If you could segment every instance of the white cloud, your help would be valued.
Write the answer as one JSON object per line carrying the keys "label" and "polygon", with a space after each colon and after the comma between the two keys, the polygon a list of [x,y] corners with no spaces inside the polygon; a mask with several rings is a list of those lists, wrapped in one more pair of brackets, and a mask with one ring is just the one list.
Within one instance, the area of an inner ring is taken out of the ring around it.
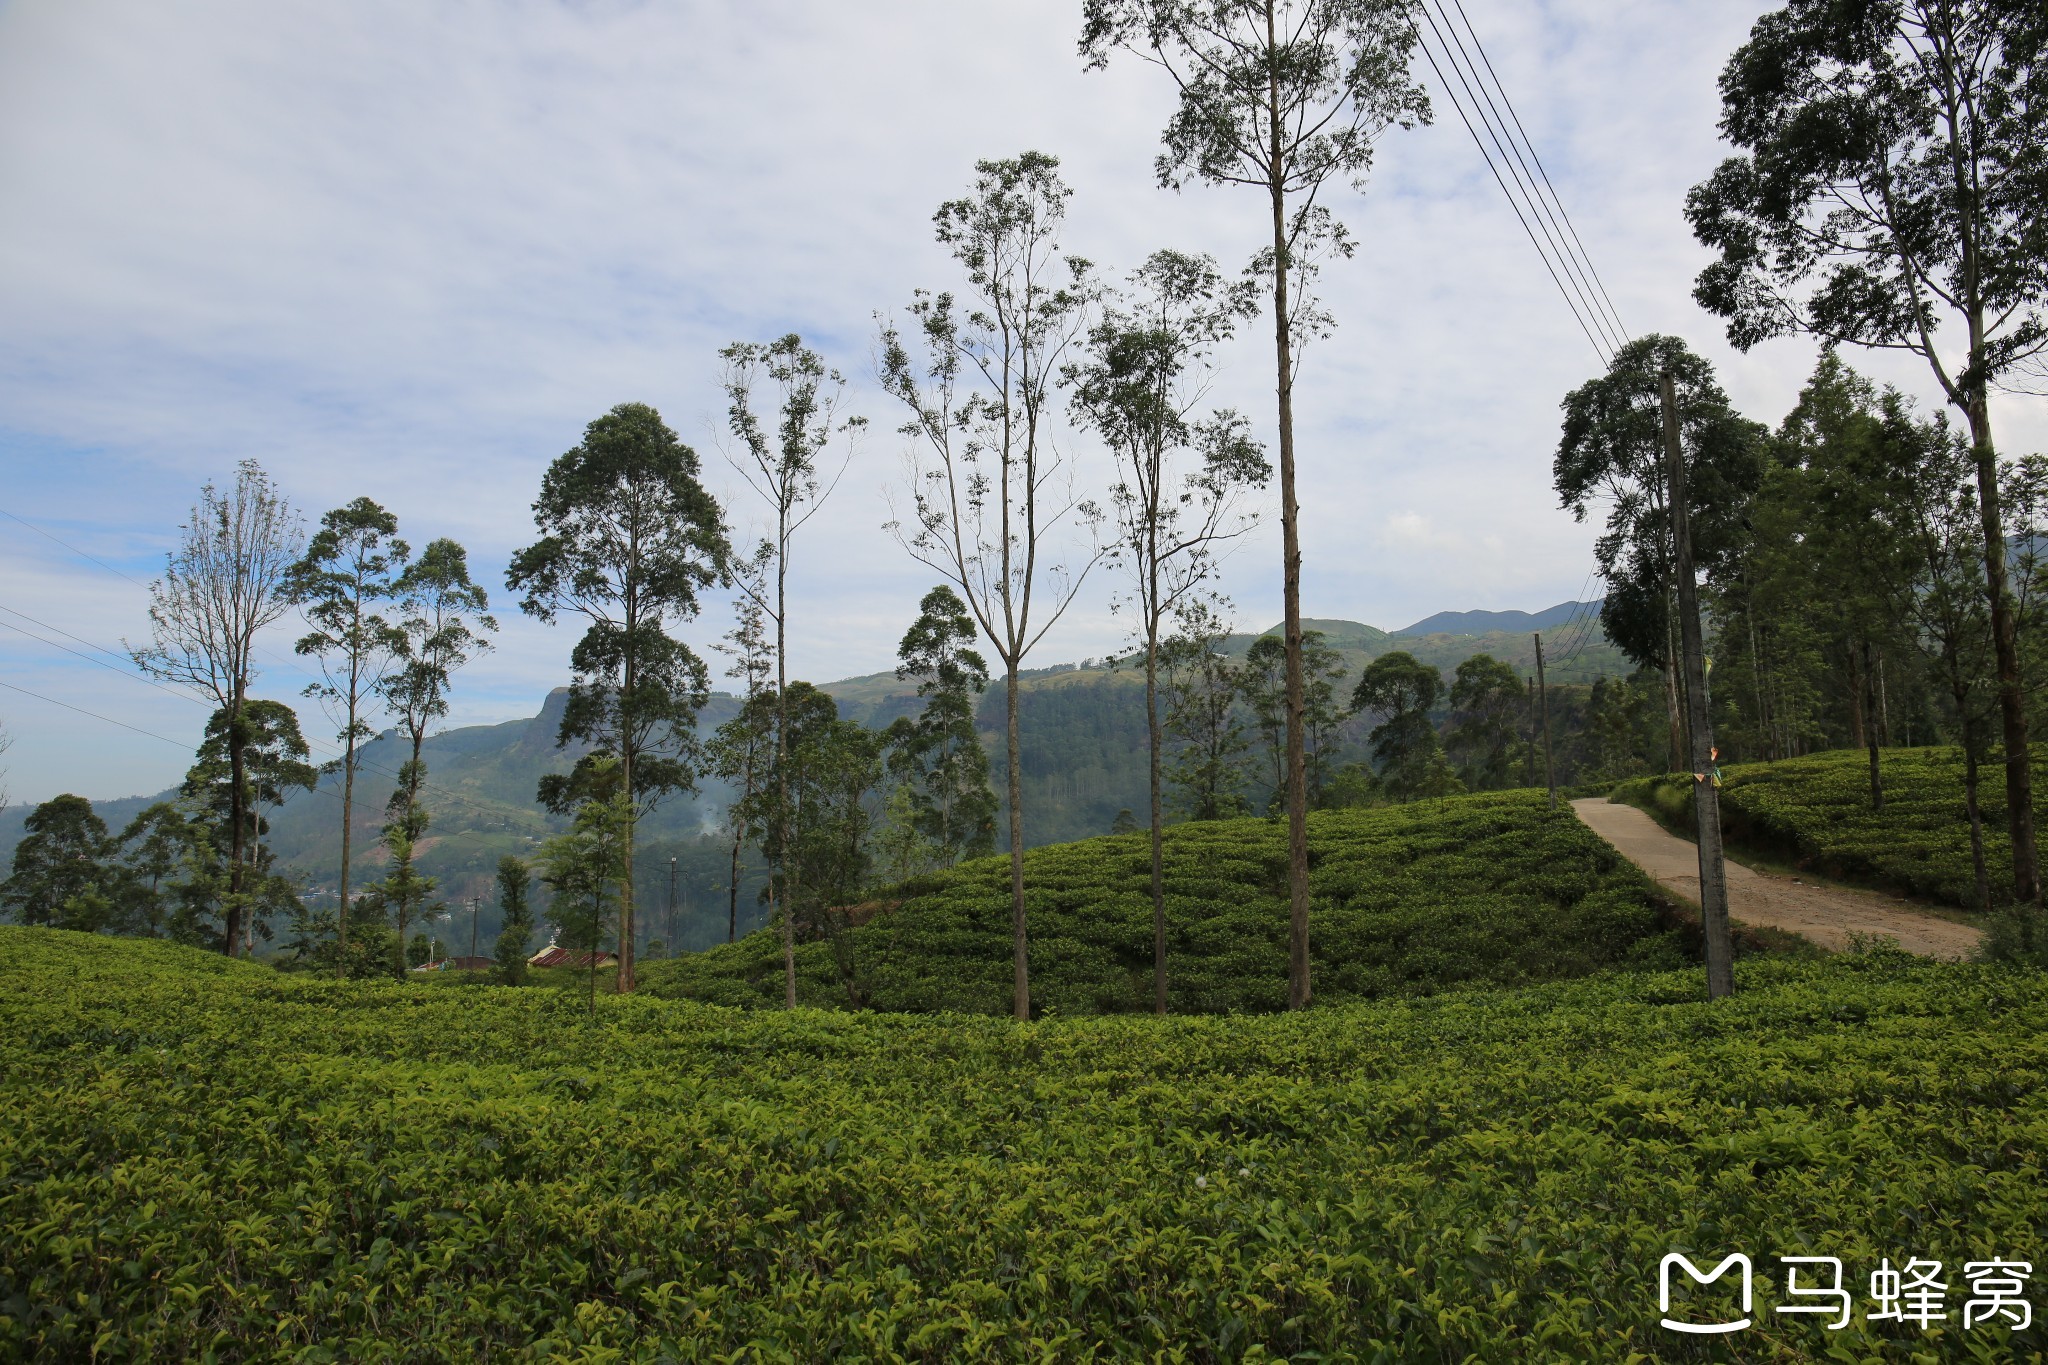
{"label": "white cloud", "polygon": [[[456,535],[489,582],[530,531],[527,508],[544,466],[612,403],[649,400],[700,450],[721,496],[740,491],[715,454],[717,347],[799,330],[851,376],[876,435],[796,559],[795,672],[818,679],[883,669],[928,580],[880,530],[898,463],[892,414],[868,375],[874,313],[955,278],[929,232],[931,209],[966,185],[974,159],[1038,146],[1062,155],[1076,191],[1070,245],[1119,273],[1160,244],[1209,250],[1234,267],[1258,245],[1261,205],[1246,191],[1156,189],[1150,170],[1169,95],[1156,73],[1133,61],[1085,75],[1075,54],[1078,5],[927,0],[876,7],[789,0],[752,5],[373,0],[337,6],[259,0],[0,0],[0,443],[7,507],[141,579],[150,576],[198,482],[255,455],[310,514],[364,493],[392,505],[412,536]],[[1368,197],[1338,199],[1363,248],[1324,277],[1340,330],[1309,354],[1299,396],[1307,610],[1394,626],[1444,608],[1547,606],[1581,588],[1592,533],[1556,510],[1548,473],[1559,397],[1595,372],[1594,358],[1448,107],[1434,128],[1386,138]],[[1788,341],[1736,357],[1689,298],[1702,255],[1678,214],[1683,192],[1717,161],[1715,73],[1762,5],[1556,0],[1541,6],[1467,5],[1628,325],[1683,333],[1718,363],[1738,404],[1775,420],[1811,364],[1812,347]],[[16,796],[147,789],[183,767],[177,750],[9,694]],[[104,644],[140,633],[141,590],[23,532],[0,541],[1,601]],[[186,739],[198,724],[146,688],[0,631],[5,678]],[[570,637],[506,613],[501,649],[459,682],[458,721],[526,714],[565,670]],[[1234,556],[1227,584],[1247,621],[1278,617],[1277,525]],[[1122,636],[1102,577],[1045,647],[1046,660],[1104,653]],[[1268,422],[1270,349],[1254,329],[1230,349],[1217,396]],[[2042,445],[2040,404],[2000,411],[2017,441]],[[1923,377],[1896,363],[1869,367],[1925,394]],[[704,644],[727,626],[713,603],[693,637]],[[270,682],[287,695],[299,681],[280,664]]]}

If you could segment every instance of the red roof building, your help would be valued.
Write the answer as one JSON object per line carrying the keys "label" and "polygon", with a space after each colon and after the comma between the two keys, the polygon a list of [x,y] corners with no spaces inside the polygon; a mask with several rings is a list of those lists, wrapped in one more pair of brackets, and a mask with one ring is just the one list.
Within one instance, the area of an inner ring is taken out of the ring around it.
{"label": "red roof building", "polygon": [[528,965],[537,968],[567,967],[581,969],[612,967],[617,965],[617,954],[607,951],[594,954],[588,951],[573,951],[561,948],[551,941],[546,947],[528,959]]}

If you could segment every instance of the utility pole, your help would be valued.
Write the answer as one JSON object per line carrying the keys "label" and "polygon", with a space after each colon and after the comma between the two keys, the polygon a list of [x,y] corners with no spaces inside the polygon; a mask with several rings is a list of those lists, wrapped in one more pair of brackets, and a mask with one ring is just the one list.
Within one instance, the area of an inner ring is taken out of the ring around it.
{"label": "utility pole", "polygon": [[1537,687],[1540,698],[1540,709],[1543,738],[1546,782],[1550,810],[1556,810],[1557,802],[1547,685],[1545,678],[1545,663],[1540,632],[1534,634],[1537,675]]}
{"label": "utility pole", "polygon": [[1526,676],[1526,689],[1529,702],[1528,738],[1525,744],[1525,758],[1524,771],[1525,785],[1531,787],[1535,786],[1535,750],[1537,727],[1537,692],[1536,679],[1532,676]]}
{"label": "utility pole", "polygon": [[678,858],[672,854],[670,861],[670,879],[665,941],[664,946],[665,956],[674,957],[675,951]]}
{"label": "utility pole", "polygon": [[477,955],[477,935],[478,915],[480,908],[480,897],[473,895],[470,899],[472,910],[472,919],[471,950],[469,957],[473,961]]}
{"label": "utility pole", "polygon": [[1685,692],[1685,705],[1698,837],[1699,879],[1709,998],[1719,998],[1733,994],[1732,949],[1715,773],[1714,745],[1711,732],[1696,579],[1689,530],[1686,480],[1673,376],[1667,371],[1661,379],[1661,398],[1667,465]]}

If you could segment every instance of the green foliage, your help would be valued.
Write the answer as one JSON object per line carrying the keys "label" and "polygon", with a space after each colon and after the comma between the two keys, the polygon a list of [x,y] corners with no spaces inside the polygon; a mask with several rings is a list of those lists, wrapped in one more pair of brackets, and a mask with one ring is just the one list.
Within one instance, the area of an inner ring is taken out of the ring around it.
{"label": "green foliage", "polygon": [[1464,761],[1467,785],[1475,789],[1499,789],[1514,785],[1512,774],[1520,753],[1521,726],[1529,696],[1512,667],[1482,652],[1459,663],[1449,695],[1455,713],[1445,735],[1447,746]]}
{"label": "green foliage", "polygon": [[[404,815],[383,827],[384,842],[391,859],[387,875],[367,888],[364,900],[351,908],[351,936],[359,918],[367,928],[374,916],[376,923],[390,923],[393,947],[404,946],[410,952],[408,930],[443,907],[431,900],[438,887],[438,880],[419,871],[416,856],[417,841],[426,829],[427,813],[423,807],[412,807],[409,817]],[[402,978],[408,964],[403,954],[394,953],[388,964],[390,970]]]}
{"label": "green foliage", "polygon": [[592,1023],[553,992],[290,978],[170,946],[0,929],[0,1230],[0,1358],[46,1360],[788,1359],[1037,1360],[1052,1358],[1590,1361],[1732,1359],[1657,1328],[1657,1265],[1664,1253],[1746,1250],[1757,1260],[1757,1326],[1728,1343],[1744,1360],[2042,1359],[2027,1335],[1960,1330],[1957,1286],[1934,1333],[1856,1321],[1839,1334],[1767,1309],[1784,1298],[1779,1253],[1837,1254],[1858,1287],[1881,1257],[2026,1258],[2038,1239],[2048,1125],[2048,977],[1878,954],[1813,962],[1743,960],[1736,998],[1704,1003],[1698,974],[1627,976],[1253,1018],[1010,1020],[727,1010],[637,997],[603,1000]]}
{"label": "green foliage", "polygon": [[[1339,652],[1329,646],[1322,631],[1306,629],[1302,636],[1306,773],[1311,807],[1323,805],[1322,789],[1332,766],[1332,748],[1337,727],[1344,717],[1337,691],[1346,670]],[[1281,635],[1267,634],[1249,644],[1242,667],[1242,695],[1252,711],[1256,727],[1265,742],[1272,785],[1266,807],[1270,812],[1286,808],[1285,749],[1286,745],[1285,642]]]}
{"label": "green foliage", "polygon": [[175,802],[156,802],[139,811],[119,835],[126,909],[121,918],[123,932],[155,937],[165,932],[182,888],[179,881],[206,836],[203,827],[189,819]]}
{"label": "green foliage", "polygon": [[[1548,813],[1539,794],[1515,793],[1315,816],[1310,825],[1315,968],[1318,999],[1327,1002],[1578,975],[1626,963],[1675,967],[1684,960],[1680,942],[1660,921],[1659,902],[1643,877],[1567,812]],[[1165,831],[1164,864],[1172,1009],[1178,1012],[1264,1011],[1285,1006],[1287,913],[1285,829],[1261,818],[1189,823]],[[1151,1008],[1152,933],[1147,835],[1132,834],[1034,850],[1026,859],[1027,902],[1032,924],[1035,997],[1043,1009],[1077,1015]],[[1008,862],[990,858],[914,881],[891,894],[902,902],[849,931],[858,994],[877,1009],[999,1012],[1008,1006]],[[646,977],[648,990],[734,1004],[775,1004],[781,999],[781,947],[765,933],[668,963]],[[846,995],[838,961],[823,943],[798,950],[799,996],[806,1004],[835,1005]]]}
{"label": "green foliage", "polygon": [[[254,936],[270,938],[277,922],[296,922],[303,913],[293,880],[275,870],[275,852],[263,844],[270,829],[267,814],[297,791],[311,790],[319,779],[293,709],[278,701],[255,699],[214,711],[180,793],[199,835],[186,844],[185,872],[171,928],[183,942],[208,942],[240,950],[224,939],[238,925]],[[236,819],[241,821],[243,863],[238,880],[231,876]],[[238,792],[233,765],[239,753],[243,778]]]}
{"label": "green foliage", "polygon": [[1230,629],[1213,602],[1197,597],[1183,603],[1176,613],[1174,633],[1159,648],[1160,685],[1165,705],[1164,731],[1177,745],[1164,775],[1174,791],[1173,807],[1195,821],[1220,819],[1246,814],[1250,807],[1243,794],[1250,743],[1238,709],[1248,676],[1223,650]]}
{"label": "green foliage", "polygon": [[387,805],[394,819],[403,808],[417,807],[426,772],[422,751],[429,726],[448,712],[453,673],[491,646],[488,636],[499,627],[488,611],[486,591],[470,579],[464,547],[449,538],[433,540],[393,586],[402,616],[398,624],[399,656],[395,667],[381,680],[378,693],[397,718],[411,745],[409,760],[400,768],[399,787]]}
{"label": "green foliage", "polygon": [[[1881,750],[1887,802],[1881,811],[1870,806],[1866,755],[1860,751],[1832,751],[1796,759],[1725,766],[1721,806],[1724,831],[1732,851],[1748,849],[1834,878],[1923,897],[1957,907],[1970,907],[1974,899],[1974,876],[1963,794],[1964,754],[1955,746]],[[1692,814],[1689,774],[1635,780],[1615,788],[1614,798],[1644,807],[1675,827],[1690,829]],[[1987,808],[1984,836],[1993,887],[2010,886],[2010,846],[2001,809]],[[2035,754],[2037,815],[2048,814],[2048,754]]]}
{"label": "green foliage", "polygon": [[910,828],[924,839],[940,867],[992,853],[995,845],[997,800],[989,782],[989,760],[975,727],[975,707],[988,682],[988,666],[972,647],[977,629],[968,608],[950,588],[940,584],[922,598],[918,616],[899,644],[898,679],[917,678],[917,694],[925,703],[918,715],[896,718],[883,733],[889,774],[898,781],[909,806]]}
{"label": "green foliage", "polygon": [[1371,732],[1372,752],[1388,792],[1396,797],[1408,798],[1424,794],[1443,794],[1446,768],[1439,736],[1429,716],[1444,688],[1440,672],[1404,651],[1393,651],[1374,660],[1362,674],[1352,699],[1353,710],[1378,715],[1380,722]]}
{"label": "green foliage", "polygon": [[507,856],[499,861],[497,873],[498,898],[502,916],[502,926],[493,950],[496,978],[501,984],[517,986],[524,983],[528,972],[527,959],[531,953],[532,911],[529,901],[531,874],[526,864],[519,858]]}
{"label": "green foliage", "polygon": [[[771,769],[758,797],[752,832],[778,875],[794,879],[798,929],[807,935],[831,931],[826,912],[857,898],[868,882],[870,859],[867,837],[871,821],[866,799],[882,776],[879,743],[874,731],[840,718],[831,696],[800,680],[789,686],[785,713],[789,725],[786,754],[771,755]],[[781,904],[792,898],[777,881],[775,897]],[[785,792],[790,806],[784,812],[779,806]]]}
{"label": "green foliage", "polygon": [[86,798],[67,793],[41,803],[26,819],[26,836],[14,851],[11,876],[0,886],[0,901],[22,925],[43,925],[92,932],[103,927],[112,910],[101,884],[108,879],[107,862],[115,846],[104,823]]}
{"label": "green foliage", "polygon": [[1565,419],[1552,473],[1561,502],[1581,521],[1596,504],[1607,506],[1606,524],[1594,548],[1607,591],[1600,614],[1604,631],[1635,664],[1667,667],[1676,625],[1670,604],[1673,577],[1666,445],[1660,397],[1660,377],[1672,375],[1687,483],[1688,517],[1696,565],[1711,574],[1746,541],[1745,508],[1762,475],[1763,428],[1737,414],[1716,381],[1712,366],[1675,337],[1652,334],[1627,343],[1614,356],[1607,373],[1570,392],[1564,400]]}
{"label": "green foliage", "polygon": [[601,948],[613,926],[613,888],[624,875],[623,827],[631,817],[624,794],[618,790],[615,765],[604,770],[613,776],[611,795],[586,801],[578,809],[572,829],[543,843],[536,858],[542,870],[541,879],[551,891],[548,917],[563,948],[590,952]]}
{"label": "green foliage", "polygon": [[[1665,765],[1669,757],[1663,680],[1649,670],[1639,670],[1633,677],[1618,679],[1597,678],[1585,695],[1585,703],[1577,725],[1567,729],[1557,755],[1561,774],[1574,774],[1588,784],[1610,783],[1654,773]],[[1568,710],[1553,703],[1553,713]]]}
{"label": "green foliage", "polygon": [[[1729,339],[1744,351],[1771,337],[1803,333],[1837,344],[1915,351],[1931,361],[1951,401],[1963,408],[2009,367],[2039,351],[2048,303],[2048,257],[2041,252],[2042,164],[2047,159],[2039,6],[2010,0],[1962,0],[1938,5],[1886,0],[1844,6],[1820,0],[1793,0],[1759,19],[1721,74],[1722,133],[1739,151],[1687,195],[1686,215],[1699,241],[1719,254],[1698,276],[1694,299],[1727,322]],[[1935,333],[1944,320],[1969,329],[1936,353]]]}
{"label": "green foliage", "polygon": [[324,515],[302,558],[291,567],[284,589],[312,629],[295,644],[295,653],[319,659],[323,678],[307,685],[305,693],[340,708],[342,723],[336,737],[350,752],[375,734],[361,713],[363,703],[376,692],[390,666],[405,656],[409,642],[404,631],[387,619],[379,607],[396,599],[412,551],[398,535],[397,517],[369,498],[359,498]]}
{"label": "green foliage", "polygon": [[[521,610],[549,624],[565,610],[585,616],[589,625],[570,655],[575,677],[560,723],[558,743],[586,742],[631,764],[632,798],[642,802],[691,785],[692,726],[709,690],[706,668],[692,649],[667,633],[666,624],[696,616],[699,592],[715,581],[730,555],[719,506],[698,481],[699,459],[648,405],[628,402],[590,423],[580,444],[554,461],[545,475],[533,510],[541,539],[515,553],[506,574],[507,589],[522,593]],[[540,800],[564,814],[585,797],[584,784],[555,774],[541,782]]]}

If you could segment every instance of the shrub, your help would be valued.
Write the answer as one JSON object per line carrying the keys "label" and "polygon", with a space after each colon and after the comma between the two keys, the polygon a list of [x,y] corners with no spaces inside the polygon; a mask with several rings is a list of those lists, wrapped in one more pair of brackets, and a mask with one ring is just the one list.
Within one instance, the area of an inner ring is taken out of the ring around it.
{"label": "shrub", "polygon": [[[1752,852],[1841,880],[1963,907],[1973,906],[1974,877],[1964,797],[1962,754],[1957,747],[1881,750],[1886,803],[1882,811],[1871,808],[1866,751],[1831,751],[1778,762],[1734,765],[1725,768],[1721,799],[1724,833],[1731,852]],[[2011,855],[2005,824],[2002,771],[1987,761],[1980,786],[1988,871],[1994,902],[2011,894]],[[1611,798],[1643,807],[1673,829],[1690,834],[1694,822],[1688,775],[1636,779],[1616,787]],[[2048,827],[2048,752],[2036,760],[2037,817]]]}
{"label": "shrub", "polygon": [[[1482,984],[1517,984],[1574,976],[1618,966],[1679,967],[1690,959],[1650,883],[1567,811],[1549,812],[1540,792],[1508,792],[1310,815],[1313,979],[1317,999],[1335,1002]],[[1164,848],[1171,1008],[1176,1012],[1258,1012],[1285,1008],[1287,933],[1285,828],[1276,820],[1253,818],[1181,824],[1168,829]],[[1034,1005],[1064,1015],[1150,1011],[1153,949],[1147,835],[1129,835],[1040,848],[1027,855],[1026,879]],[[975,861],[889,893],[900,904],[850,932],[856,986],[866,1004],[888,1010],[1007,1013],[1011,998],[1009,869],[1006,857]],[[732,1005],[780,1005],[783,995],[780,941],[768,932],[645,969],[643,990]],[[849,1003],[829,944],[799,948],[799,999],[836,1008]]]}
{"label": "shrub", "polygon": [[[557,992],[292,978],[161,944],[0,928],[0,1359],[1042,1360],[1315,1358],[1334,1361],[2042,1359],[2032,1336],[1960,1325],[1965,1260],[2039,1259],[2048,1123],[2048,977],[1887,954],[1740,963],[1734,999],[1702,1002],[1700,974],[1630,975],[1242,1018],[1056,1020],[729,1010],[670,1000],[600,998],[597,1019]],[[1858,1302],[1878,1259],[1937,1258],[1947,1267],[1949,1321],[1925,1333],[1857,1320],[1839,1333],[1770,1311],[1783,1300],[1779,1254],[1839,1255]],[[1724,1342],[1682,1339],[1656,1326],[1658,1260],[1668,1251],[1757,1259],[1757,1326]]]}

